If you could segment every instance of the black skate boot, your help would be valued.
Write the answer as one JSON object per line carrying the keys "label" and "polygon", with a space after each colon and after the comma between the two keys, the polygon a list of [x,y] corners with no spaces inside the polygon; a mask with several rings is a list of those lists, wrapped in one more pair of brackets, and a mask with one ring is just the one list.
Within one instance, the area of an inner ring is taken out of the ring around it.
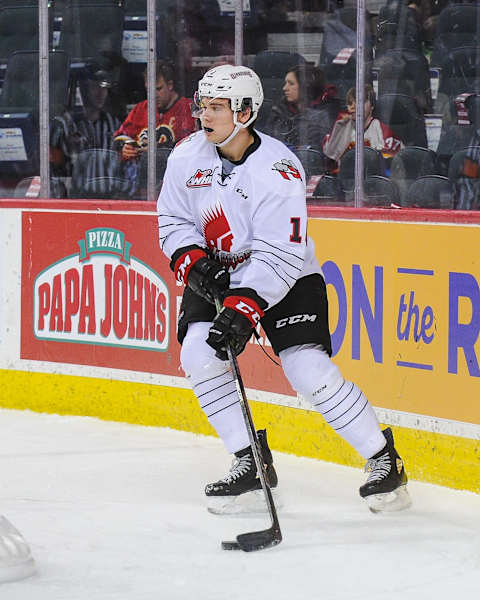
{"label": "black skate boot", "polygon": [[[207,484],[205,491],[208,501],[208,510],[215,514],[233,514],[243,512],[257,512],[262,505],[262,493],[255,493],[262,489],[261,482],[257,474],[257,470],[252,450],[250,446],[235,453],[230,471],[225,477],[216,482]],[[259,430],[257,433],[260,445],[261,455],[265,465],[267,482],[270,488],[276,488],[278,480],[273,463],[273,458],[267,441],[266,430]]]}
{"label": "black skate boot", "polygon": [[365,472],[369,473],[366,483],[360,487],[359,492],[361,497],[365,498],[371,512],[402,510],[409,507],[411,502],[406,486],[408,480],[402,460],[395,449],[393,435],[391,429],[387,428],[383,432],[387,442],[385,448],[368,460],[365,466]]}

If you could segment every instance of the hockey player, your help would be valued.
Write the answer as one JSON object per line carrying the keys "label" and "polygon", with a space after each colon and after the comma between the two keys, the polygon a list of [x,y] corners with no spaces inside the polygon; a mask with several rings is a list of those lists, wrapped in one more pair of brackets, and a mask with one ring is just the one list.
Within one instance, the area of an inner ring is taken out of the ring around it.
{"label": "hockey player", "polygon": [[[369,477],[359,492],[375,510],[400,508],[409,504],[404,466],[395,448],[391,429],[381,431],[374,411],[362,391],[353,383],[344,379],[338,368],[330,359],[331,352],[326,287],[320,267],[314,254],[314,243],[306,235],[307,220],[304,171],[294,154],[282,143],[254,129],[254,122],[263,101],[262,85],[255,72],[243,66],[224,65],[210,69],[200,81],[194,102],[203,130],[193,134],[178,144],[170,156],[158,205],[160,245],[170,260],[176,279],[186,285],[178,323],[178,339],[181,344],[181,364],[206,415],[234,459],[229,473],[218,481],[207,485],[205,490],[212,512],[230,512],[228,505],[261,488],[225,348],[228,339],[237,355],[242,352],[256,325],[260,322],[293,388],[312,403],[332,427],[368,461]],[[265,431],[260,431],[259,438],[270,487],[275,487],[277,479]],[[215,294],[221,294],[224,306],[217,316],[213,300]],[[288,316],[307,313],[311,318],[304,322],[288,321]],[[280,320],[289,324],[278,328]]]}

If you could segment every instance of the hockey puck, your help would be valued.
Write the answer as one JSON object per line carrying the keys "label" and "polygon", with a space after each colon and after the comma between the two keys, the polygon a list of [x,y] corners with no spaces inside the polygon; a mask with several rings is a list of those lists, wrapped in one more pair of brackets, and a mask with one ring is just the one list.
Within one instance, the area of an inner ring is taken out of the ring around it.
{"label": "hockey puck", "polygon": [[234,541],[223,541],[221,542],[221,546],[223,550],[240,550],[241,548],[238,542],[236,540]]}

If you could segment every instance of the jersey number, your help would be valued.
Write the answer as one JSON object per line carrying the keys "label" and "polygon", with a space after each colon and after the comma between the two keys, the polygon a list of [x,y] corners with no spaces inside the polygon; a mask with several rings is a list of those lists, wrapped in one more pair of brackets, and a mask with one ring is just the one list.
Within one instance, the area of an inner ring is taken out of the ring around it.
{"label": "jersey number", "polygon": [[290,241],[292,242],[301,243],[302,239],[302,237],[300,234],[300,218],[298,217],[292,217],[291,219],[292,229],[293,227],[292,233],[290,236]]}

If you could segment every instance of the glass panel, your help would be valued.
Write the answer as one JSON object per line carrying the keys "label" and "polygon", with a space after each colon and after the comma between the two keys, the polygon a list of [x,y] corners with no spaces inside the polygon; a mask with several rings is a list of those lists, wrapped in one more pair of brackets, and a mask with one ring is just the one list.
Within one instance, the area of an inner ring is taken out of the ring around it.
{"label": "glass panel", "polygon": [[[379,0],[366,0],[366,47],[364,56],[368,99],[365,162],[365,206],[411,206],[466,209],[480,209],[480,42],[480,5],[475,2]],[[145,80],[147,49],[147,0],[50,0],[48,15],[50,46],[50,143],[51,193],[52,197],[146,199],[147,118]],[[264,84],[265,100],[256,127],[281,139],[295,152],[307,172],[309,202],[352,205],[354,173],[354,137],[356,9],[355,0],[244,0],[244,63],[258,71]],[[200,77],[214,64],[234,61],[234,2],[230,0],[157,0],[157,58],[168,63],[158,70],[166,89],[157,93],[160,115],[156,136],[157,190],[161,185],[167,155],[175,142],[197,126],[190,117],[188,105]],[[0,9],[0,196],[36,197],[39,191],[38,0],[1,0]]]}
{"label": "glass panel", "polygon": [[[296,0],[256,2],[252,1],[243,4],[248,9],[244,28],[246,62],[260,74],[264,87],[265,100],[257,122],[257,128],[281,140],[296,153],[306,172],[309,196],[315,194],[316,202],[351,203],[351,189],[345,190],[339,184],[339,158],[353,146],[354,135],[353,122],[347,114],[347,93],[355,87],[356,69],[356,8],[346,2],[341,3],[318,0]],[[366,80],[372,84],[372,22],[369,16],[366,50]],[[338,130],[325,149],[337,119],[349,125]]]}
{"label": "glass panel", "polygon": [[122,57],[122,45],[125,16],[125,8],[121,2],[110,0],[96,2],[85,0],[54,1],[53,44],[57,55],[64,55],[68,69],[50,85],[50,95],[55,94],[59,99],[50,115],[50,144],[51,196],[58,197],[96,199],[102,198],[125,199],[133,198],[135,182],[130,179],[118,153],[114,148],[114,135],[126,114],[127,97],[125,83],[128,77],[128,62]]}
{"label": "glass panel", "polygon": [[[57,52],[63,52],[69,57],[69,70],[67,104],[53,115],[51,130],[51,171],[56,187],[52,186],[52,194],[71,198],[147,200],[148,109],[146,99],[146,75],[148,44],[146,0],[103,0],[99,2],[84,0],[55,1],[54,42]],[[207,32],[205,19],[200,6],[194,9],[174,0],[158,0],[156,4],[156,30],[157,60],[156,102],[159,114],[156,132],[157,191],[160,187],[169,152],[177,141],[195,129],[196,123],[191,114],[190,99],[197,77],[202,71],[205,60],[203,54],[194,65],[193,51],[210,56],[213,50],[214,33]],[[233,45],[233,32],[229,31],[230,40]]]}
{"label": "glass panel", "polygon": [[1,88],[0,101],[0,197],[14,197],[18,194],[22,195],[21,189],[16,188],[26,179],[39,174],[39,145],[38,44],[38,1],[11,0],[0,3],[0,84]]}
{"label": "glass panel", "polygon": [[[366,120],[364,169],[365,206],[408,206],[475,209],[479,207],[480,138],[478,134],[480,109],[480,4],[441,1],[433,3],[397,0],[367,0],[365,43]],[[245,62],[260,74],[265,87],[265,100],[257,122],[258,128],[284,141],[299,157],[307,173],[309,202],[352,204],[354,194],[356,46],[356,1],[286,0],[279,2],[244,1],[245,29]]]}

